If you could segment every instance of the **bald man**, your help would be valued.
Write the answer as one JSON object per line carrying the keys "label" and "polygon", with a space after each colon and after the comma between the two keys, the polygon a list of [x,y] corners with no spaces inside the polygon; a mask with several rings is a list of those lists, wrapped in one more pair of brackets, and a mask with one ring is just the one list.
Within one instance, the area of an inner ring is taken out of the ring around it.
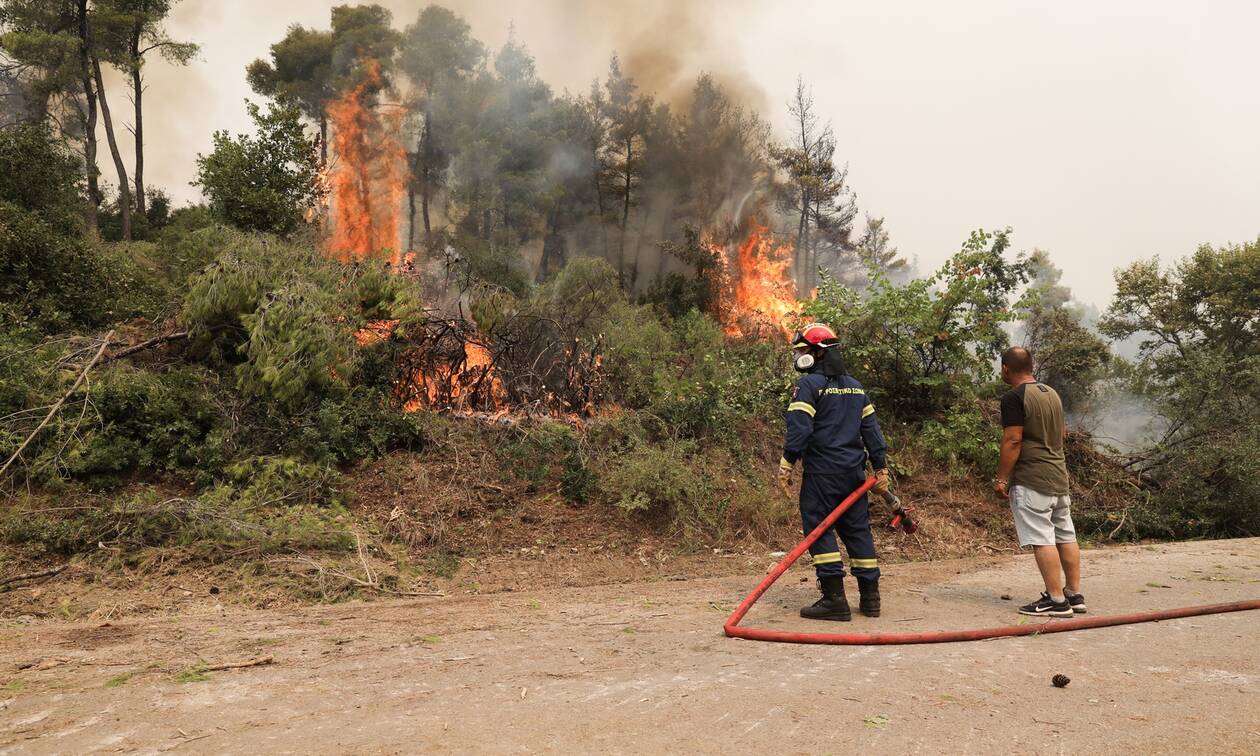
{"label": "bald man", "polygon": [[1021,607],[1018,613],[1033,616],[1067,617],[1086,611],[1085,599],[1080,592],[1080,554],[1070,512],[1069,480],[1064,453],[1065,429],[1063,408],[1058,392],[1034,378],[1032,354],[1022,347],[1012,347],[1003,353],[1001,359],[1001,378],[1011,389],[1001,397],[1001,417],[1004,430],[994,491],[999,497],[1009,500],[1020,546],[1032,548],[1046,589],[1039,599]]}

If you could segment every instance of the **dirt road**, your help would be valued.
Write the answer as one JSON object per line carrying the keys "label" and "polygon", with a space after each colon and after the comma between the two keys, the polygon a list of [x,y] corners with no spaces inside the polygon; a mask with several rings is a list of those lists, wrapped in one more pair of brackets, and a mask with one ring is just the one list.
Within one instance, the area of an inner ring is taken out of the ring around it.
{"label": "dirt road", "polygon": [[[1260,752],[1260,611],[1034,637],[935,646],[815,647],[737,641],[721,636],[722,619],[758,578],[739,577],[315,607],[289,612],[241,610],[214,605],[176,616],[84,624],[12,620],[0,627],[0,753],[117,751],[264,752],[673,752],[906,753],[967,752]],[[1112,613],[1260,597],[1260,538],[1086,552],[1086,593],[1092,613]],[[885,573],[885,616],[877,620],[858,617],[845,630],[963,628],[1019,622],[1014,605],[1035,596],[1034,564],[1026,557],[891,566]],[[798,565],[753,609],[748,625],[806,628],[794,610],[814,598],[811,571]],[[206,673],[201,667],[267,658],[272,664]],[[1064,690],[1049,685],[1055,672],[1073,679]]]}

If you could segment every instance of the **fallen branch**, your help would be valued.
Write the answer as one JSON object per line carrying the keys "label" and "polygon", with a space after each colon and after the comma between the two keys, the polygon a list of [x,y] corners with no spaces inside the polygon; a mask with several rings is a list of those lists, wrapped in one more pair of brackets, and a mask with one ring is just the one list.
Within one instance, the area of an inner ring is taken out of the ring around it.
{"label": "fallen branch", "polygon": [[0,587],[6,586],[13,583],[39,579],[54,576],[65,570],[68,565],[62,565],[57,567],[38,572],[23,574],[14,576],[0,580]]}
{"label": "fallen branch", "polygon": [[173,333],[154,337],[125,348],[108,355],[104,358],[103,362],[108,362],[126,357],[144,350],[171,342],[188,338],[190,332],[186,331],[180,331]]}
{"label": "fallen branch", "polygon": [[59,399],[52,407],[41,423],[36,427],[0,469],[0,479],[3,479],[4,475],[15,460],[19,457],[21,453],[56,414],[67,399],[77,390],[93,366],[100,360],[106,349],[114,332],[112,329],[107,333],[93,359],[86,365],[73,384],[68,392]]}
{"label": "fallen branch", "polygon": [[244,662],[218,664],[204,667],[205,672],[230,670],[269,665],[274,663],[274,658],[271,656],[261,658]]}
{"label": "fallen branch", "polygon": [[343,572],[328,567],[310,558],[301,556],[285,557],[274,560],[276,562],[298,564],[304,565],[314,570],[321,575],[328,574],[348,582],[358,587],[365,588],[387,594],[404,597],[445,597],[444,593],[432,592],[400,591],[382,586],[376,583],[368,582]]}

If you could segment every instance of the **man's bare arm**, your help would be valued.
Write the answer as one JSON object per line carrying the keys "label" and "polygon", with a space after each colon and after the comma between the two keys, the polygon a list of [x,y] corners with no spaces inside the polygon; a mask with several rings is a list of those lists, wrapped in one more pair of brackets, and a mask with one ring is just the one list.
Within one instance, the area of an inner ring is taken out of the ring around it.
{"label": "man's bare arm", "polygon": [[1004,428],[1000,449],[999,463],[995,483],[995,491],[1001,496],[1005,496],[1011,472],[1019,458],[1023,434],[1023,426],[1008,426]]}

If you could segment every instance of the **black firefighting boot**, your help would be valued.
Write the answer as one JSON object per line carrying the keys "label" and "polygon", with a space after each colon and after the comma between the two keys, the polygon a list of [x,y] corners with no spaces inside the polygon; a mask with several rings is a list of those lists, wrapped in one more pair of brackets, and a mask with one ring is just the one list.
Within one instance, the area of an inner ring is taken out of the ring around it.
{"label": "black firefighting boot", "polygon": [[822,597],[812,605],[801,609],[800,616],[811,619],[842,621],[851,621],[851,610],[845,595],[843,576],[832,576],[819,578]]}
{"label": "black firefighting boot", "polygon": [[868,580],[857,579],[860,595],[859,607],[862,614],[869,617],[879,617],[881,607],[878,578]]}

